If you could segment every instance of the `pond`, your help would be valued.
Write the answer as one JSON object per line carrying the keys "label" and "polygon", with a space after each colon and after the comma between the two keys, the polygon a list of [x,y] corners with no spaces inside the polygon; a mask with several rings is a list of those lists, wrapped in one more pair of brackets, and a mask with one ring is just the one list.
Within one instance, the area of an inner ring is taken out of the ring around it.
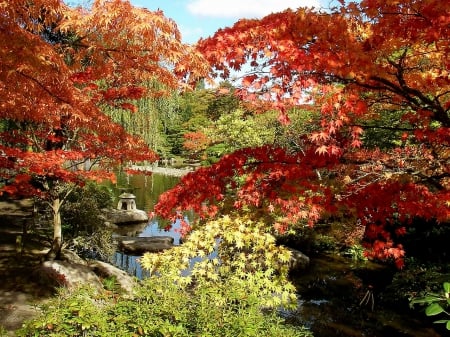
{"label": "pond", "polygon": [[[147,212],[153,211],[154,206],[158,200],[159,196],[164,192],[175,186],[180,179],[179,177],[159,174],[145,175],[144,174],[130,175],[123,173],[117,174],[117,183],[115,187],[116,197],[121,193],[121,188],[130,188],[136,197],[136,207]],[[119,230],[115,230],[115,234],[119,235],[140,237],[169,236],[173,237],[175,245],[179,244],[180,240],[179,227],[179,222],[172,224],[172,228],[168,231],[164,229],[169,223],[155,216],[146,223],[120,226]],[[113,258],[113,263],[120,268],[139,278],[147,277],[148,273],[142,269],[138,261],[139,257],[126,254],[122,252],[116,252]],[[190,221],[187,215],[186,220]]]}
{"label": "pond", "polygon": [[[423,314],[409,309],[407,303],[400,307],[392,308],[382,304],[380,290],[390,281],[393,271],[374,263],[355,264],[351,259],[329,254],[311,256],[311,266],[305,271],[291,276],[299,292],[299,306],[295,312],[283,313],[291,323],[308,326],[313,332],[315,337],[439,337],[448,336],[447,332],[432,324],[432,320],[427,321]],[[179,181],[178,177],[154,174],[150,176],[140,175],[129,176],[123,175],[118,177],[118,187],[132,187],[136,196],[137,208],[151,212],[160,194],[174,186]],[[177,222],[169,232],[161,228],[167,225],[157,218],[147,223],[131,226],[122,227],[123,231],[118,234],[133,236],[173,236],[175,245],[180,243]],[[140,278],[148,275],[141,267],[137,257],[118,252],[114,257],[114,263],[119,267]],[[187,214],[187,220],[193,218]]]}
{"label": "pond", "polygon": [[439,337],[448,336],[443,328],[443,323],[439,326],[426,319],[425,314],[410,309],[407,303],[398,301],[394,306],[395,299],[386,301],[384,291],[391,281],[394,270],[383,265],[369,262],[361,262],[357,263],[348,258],[329,254],[320,254],[311,257],[311,265],[307,271],[293,276],[293,280],[299,293],[299,302],[298,309],[294,312],[286,313],[286,317],[291,323],[307,326],[313,331],[315,337]]}

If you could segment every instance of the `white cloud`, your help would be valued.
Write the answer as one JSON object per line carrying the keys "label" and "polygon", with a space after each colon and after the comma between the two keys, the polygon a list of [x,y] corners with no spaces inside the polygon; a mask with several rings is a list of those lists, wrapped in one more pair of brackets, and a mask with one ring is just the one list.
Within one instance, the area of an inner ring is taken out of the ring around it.
{"label": "white cloud", "polygon": [[319,0],[192,0],[187,7],[190,12],[195,15],[207,17],[224,18],[232,18],[236,19],[243,18],[260,18],[273,12],[279,12],[289,8],[296,9],[300,7],[314,7],[319,8],[320,4]]}
{"label": "white cloud", "polygon": [[184,39],[188,38],[186,39],[190,40],[192,36],[194,39],[198,39],[198,37],[203,35],[204,34],[204,30],[202,28],[198,27],[189,27],[182,24],[181,24],[177,27],[179,28],[183,38]]}

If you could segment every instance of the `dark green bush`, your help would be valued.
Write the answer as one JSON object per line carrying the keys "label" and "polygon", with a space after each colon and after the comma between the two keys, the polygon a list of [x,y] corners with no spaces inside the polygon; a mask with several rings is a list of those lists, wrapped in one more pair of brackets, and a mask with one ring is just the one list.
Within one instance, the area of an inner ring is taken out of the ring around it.
{"label": "dark green bush", "polygon": [[93,183],[89,183],[82,187],[76,187],[62,206],[61,215],[64,228],[64,237],[70,248],[76,252],[81,256],[87,258],[94,258],[107,261],[114,251],[114,247],[111,236],[111,231],[105,227],[102,210],[113,206],[113,192],[107,187]]}

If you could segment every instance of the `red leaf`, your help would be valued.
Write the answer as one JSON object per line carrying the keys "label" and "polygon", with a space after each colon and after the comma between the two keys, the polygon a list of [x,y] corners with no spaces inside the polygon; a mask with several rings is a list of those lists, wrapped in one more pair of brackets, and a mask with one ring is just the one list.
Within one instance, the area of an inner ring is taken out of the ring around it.
{"label": "red leaf", "polygon": [[129,103],[123,103],[119,105],[124,109],[128,110],[134,113],[136,113],[138,110],[137,106]]}

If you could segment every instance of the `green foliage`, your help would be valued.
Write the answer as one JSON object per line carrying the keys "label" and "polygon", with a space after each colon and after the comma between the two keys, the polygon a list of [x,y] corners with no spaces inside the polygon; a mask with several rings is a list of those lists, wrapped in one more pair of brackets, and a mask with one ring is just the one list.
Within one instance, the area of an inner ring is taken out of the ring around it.
{"label": "green foliage", "polygon": [[318,117],[317,112],[305,109],[292,109],[289,113],[291,121],[288,125],[282,125],[278,120],[278,114],[274,111],[269,111],[257,114],[251,114],[242,109],[235,109],[219,116],[215,122],[202,130],[208,137],[213,145],[207,149],[208,160],[211,164],[216,161],[225,154],[241,149],[246,148],[259,147],[268,144],[274,144],[297,151],[301,151],[303,144],[302,137],[313,130],[312,124]]}
{"label": "green foliage", "polygon": [[112,254],[114,250],[111,237],[111,231],[105,228],[102,218],[103,213],[101,209],[111,207],[113,200],[113,193],[110,188],[93,183],[89,183],[82,187],[76,187],[63,205],[61,210],[62,220],[65,226],[65,235],[72,249],[84,257],[97,258],[107,260]]}
{"label": "green foliage", "polygon": [[360,121],[364,129],[364,133],[362,137],[364,146],[371,148],[389,149],[401,145],[402,143],[401,137],[404,132],[409,132],[412,130],[412,126],[406,122],[404,116],[407,112],[400,110],[387,110],[382,112],[375,118],[373,116],[366,116],[365,119]]}
{"label": "green foliage", "polygon": [[[275,336],[312,337],[311,333],[305,328],[288,325],[276,312],[281,307],[293,307],[297,304],[294,286],[287,279],[290,251],[275,245],[275,238],[264,231],[266,226],[243,218],[233,219],[225,217],[208,223],[200,229],[193,231],[182,245],[158,254],[146,254],[142,259],[143,266],[152,271],[151,277],[143,280],[135,286],[132,297],[126,297],[110,291],[100,292],[87,288],[81,288],[71,292],[61,290],[58,296],[44,305],[42,315],[24,325],[17,335],[21,337],[48,336],[103,336],[222,336]],[[104,281],[105,288],[115,289],[115,279],[108,279]]]}
{"label": "green foliage", "polygon": [[443,282],[443,291],[440,293],[428,293],[421,297],[414,298],[410,300],[410,306],[413,307],[417,304],[422,305],[428,305],[425,309],[425,314],[428,316],[434,316],[442,314],[445,314],[449,319],[443,319],[435,321],[434,323],[445,324],[447,330],[450,330],[450,286],[450,282]]}
{"label": "green foliage", "polygon": [[365,251],[364,247],[363,247],[359,244],[354,244],[345,251],[345,255],[351,256],[350,257],[351,259],[355,261],[366,261],[368,260],[364,253]]}
{"label": "green foliage", "polygon": [[450,265],[446,265],[441,263],[437,264],[432,264],[428,261],[420,261],[413,257],[406,258],[405,266],[402,270],[395,273],[391,282],[384,291],[383,300],[390,305],[394,305],[400,303],[408,303],[411,298],[423,296],[428,293],[434,293],[439,292],[442,286],[442,283],[450,277]]}
{"label": "green foliage", "polygon": [[104,288],[109,291],[119,291],[120,286],[119,285],[115,276],[112,276],[102,279],[102,283]]}
{"label": "green foliage", "polygon": [[210,119],[215,120],[219,119],[222,116],[224,116],[239,108],[240,104],[239,98],[235,94],[235,89],[230,82],[221,82],[219,87],[215,94],[214,98],[209,104],[207,108],[207,114]]}
{"label": "green foliage", "polygon": [[220,144],[215,144],[211,146],[209,146],[206,150],[207,159],[205,160],[204,164],[211,164],[215,163],[219,161],[221,157],[229,151],[229,147],[227,144],[223,143],[218,143]]}
{"label": "green foliage", "polygon": [[212,143],[223,143],[223,153],[215,153],[216,157],[220,157],[226,153],[230,153],[236,150],[249,147],[258,147],[266,144],[270,144],[274,142],[275,129],[268,127],[267,123],[261,123],[262,121],[260,117],[259,120],[251,115],[246,115],[243,110],[235,110],[227,114],[225,114],[219,117],[217,121],[209,128],[205,130],[205,134],[211,139]]}
{"label": "green foliage", "polygon": [[80,288],[73,292],[61,291],[58,297],[43,306],[42,315],[29,322],[16,334],[20,337],[87,336],[111,337],[116,336],[231,336],[275,336],[312,337],[311,333],[304,328],[287,325],[277,314],[275,310],[261,310],[261,302],[257,294],[245,292],[241,282],[226,284],[220,283],[202,282],[196,286],[177,283],[168,275],[161,275],[144,280],[136,286],[133,298],[128,298],[95,292],[86,288]]}
{"label": "green foliage", "polygon": [[82,233],[78,236],[68,240],[68,245],[70,249],[77,253],[80,257],[85,258],[92,259],[96,259],[109,262],[114,253],[116,249],[116,244],[114,244],[112,237],[112,231],[107,228],[97,227],[89,234],[86,232]]}
{"label": "green foliage", "polygon": [[111,336],[103,333],[109,330],[109,320],[112,320],[109,316],[108,309],[113,305],[112,301],[108,298],[95,292],[91,289],[87,287],[85,288],[80,288],[72,292],[62,288],[56,297],[41,307],[42,311],[42,315],[26,323],[23,328],[16,332],[17,336],[46,336],[50,337],[63,336]]}
{"label": "green foliage", "polygon": [[161,156],[167,156],[175,145],[170,142],[170,135],[175,132],[171,129],[175,129],[185,121],[180,118],[178,109],[179,103],[179,98],[177,93],[169,90],[162,84],[155,81],[150,81],[141,84],[146,87],[151,91],[155,92],[166,93],[158,97],[147,97],[134,101],[133,104],[137,107],[137,111],[133,112],[117,107],[105,106],[103,109],[107,115],[111,117],[113,121],[123,126],[128,133],[141,137],[147,145]]}
{"label": "green foliage", "polygon": [[211,90],[203,89],[198,89],[191,92],[187,92],[183,94],[180,98],[180,112],[184,117],[185,120],[189,120],[193,116],[198,115],[202,115],[208,118],[207,112],[209,104],[214,98],[214,94]]}
{"label": "green foliage", "polygon": [[[222,134],[222,131],[216,129],[215,125],[224,123],[221,119],[231,119],[236,120],[234,111],[239,110],[240,106],[240,102],[234,93],[235,89],[228,82],[224,82],[216,89],[198,89],[194,91],[183,94],[180,98],[180,106],[179,104],[180,115],[184,116],[183,122],[179,124],[180,133],[177,139],[183,139],[181,132],[185,133],[190,132],[200,132],[211,131],[207,134],[211,136],[211,143],[215,144],[208,150],[209,163],[214,162],[218,158],[224,154],[230,152],[230,147],[227,142],[221,139],[217,140],[217,135],[223,135],[228,140],[230,140],[229,131],[236,129],[233,125],[225,126],[226,134]],[[187,157],[197,157],[188,150],[184,149],[184,155]],[[255,131],[264,129],[262,127],[258,127]],[[227,145],[216,144],[220,142]],[[237,118],[242,120],[241,116]],[[236,147],[231,148],[236,150]],[[233,117],[226,117],[231,115]]]}
{"label": "green foliage", "polygon": [[312,243],[312,248],[320,252],[331,252],[336,250],[337,248],[337,242],[335,238],[331,236],[324,234],[316,234],[318,235],[314,235],[314,240]]}
{"label": "green foliage", "polygon": [[101,210],[112,206],[113,200],[113,192],[108,187],[91,182],[88,182],[84,187],[77,186],[68,197],[61,210],[61,215],[63,223],[70,224],[75,234],[80,231],[89,231],[90,228],[98,226],[100,217],[102,213]]}

